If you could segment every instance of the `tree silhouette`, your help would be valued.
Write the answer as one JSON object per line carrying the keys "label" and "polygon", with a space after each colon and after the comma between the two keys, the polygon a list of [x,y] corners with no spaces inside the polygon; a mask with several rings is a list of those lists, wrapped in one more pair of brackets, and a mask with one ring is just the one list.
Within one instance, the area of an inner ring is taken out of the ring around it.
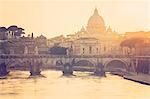
{"label": "tree silhouette", "polygon": [[129,39],[125,39],[125,40],[121,42],[120,46],[123,47],[127,47],[131,49],[134,48],[136,48],[137,43],[139,45],[143,45],[143,44],[145,40],[144,38],[131,38]]}
{"label": "tree silhouette", "polygon": [[66,55],[67,53],[67,48],[63,47],[55,46],[53,48],[52,46],[49,50],[49,53],[53,55]]}
{"label": "tree silhouette", "polygon": [[8,31],[12,31],[14,34],[14,36],[21,36],[21,34],[26,34],[22,31],[24,31],[24,29],[19,27],[15,25],[11,25],[13,26],[9,26],[7,29]]}

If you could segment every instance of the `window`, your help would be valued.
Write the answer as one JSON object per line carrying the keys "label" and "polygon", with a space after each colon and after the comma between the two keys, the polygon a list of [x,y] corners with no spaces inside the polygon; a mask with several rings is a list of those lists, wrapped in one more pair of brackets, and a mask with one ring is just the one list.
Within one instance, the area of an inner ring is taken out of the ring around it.
{"label": "window", "polygon": [[92,52],[92,47],[90,45],[89,50],[90,55]]}
{"label": "window", "polygon": [[106,47],[104,45],[104,51],[106,51]]}
{"label": "window", "polygon": [[83,53],[84,55],[85,48],[83,48]]}

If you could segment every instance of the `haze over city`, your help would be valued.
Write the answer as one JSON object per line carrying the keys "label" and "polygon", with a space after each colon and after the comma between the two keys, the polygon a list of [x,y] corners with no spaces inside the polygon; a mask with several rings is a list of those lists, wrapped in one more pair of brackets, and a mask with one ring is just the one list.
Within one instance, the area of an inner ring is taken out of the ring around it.
{"label": "haze over city", "polygon": [[150,12],[150,0],[0,0],[0,99],[150,99]]}
{"label": "haze over city", "polygon": [[105,22],[106,27],[111,26],[111,28],[119,33],[124,33],[130,31],[149,31],[150,29],[150,13],[149,15],[150,8],[150,4],[149,0],[131,0],[133,1],[127,0],[81,0],[83,1],[75,0],[55,0],[57,1],[51,0],[0,0],[0,22],[2,26],[18,25],[19,26],[23,27],[25,30],[26,34],[32,33],[33,32],[36,36],[42,34],[48,37],[48,38],[63,34],[64,35],[74,33],[80,30],[83,25],[86,29],[88,18],[93,14],[93,10],[94,10],[96,6],[99,11],[99,13],[103,18]]}

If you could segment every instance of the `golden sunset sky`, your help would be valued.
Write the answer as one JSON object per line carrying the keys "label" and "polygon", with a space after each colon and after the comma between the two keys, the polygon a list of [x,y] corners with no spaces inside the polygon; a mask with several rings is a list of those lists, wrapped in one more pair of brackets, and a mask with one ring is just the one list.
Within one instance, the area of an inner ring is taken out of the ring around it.
{"label": "golden sunset sky", "polygon": [[5,26],[7,27],[11,25],[17,25],[24,28],[27,35],[28,34],[33,32],[36,36],[42,34],[48,37],[48,38],[56,36],[62,34],[64,35],[69,34],[76,32],[80,30],[82,26],[86,27],[88,19],[92,15],[95,8],[96,6],[99,11],[99,13],[103,18],[107,28],[109,25],[113,28],[112,29],[120,33],[122,33],[132,31],[150,31],[150,0],[0,0],[0,26]]}

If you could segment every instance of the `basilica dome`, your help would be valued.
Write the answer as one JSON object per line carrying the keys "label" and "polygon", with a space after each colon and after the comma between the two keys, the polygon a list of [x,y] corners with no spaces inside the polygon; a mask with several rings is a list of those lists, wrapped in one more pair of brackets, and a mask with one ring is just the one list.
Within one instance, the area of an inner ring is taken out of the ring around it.
{"label": "basilica dome", "polygon": [[105,31],[105,24],[103,19],[99,14],[97,8],[95,8],[94,13],[89,19],[88,22],[87,27],[87,31],[90,33],[104,33]]}

